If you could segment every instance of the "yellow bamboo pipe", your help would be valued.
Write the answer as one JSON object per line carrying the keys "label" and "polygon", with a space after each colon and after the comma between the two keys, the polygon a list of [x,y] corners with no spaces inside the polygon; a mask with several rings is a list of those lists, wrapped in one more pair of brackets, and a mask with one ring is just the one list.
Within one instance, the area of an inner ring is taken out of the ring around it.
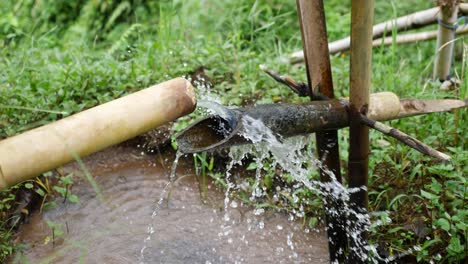
{"label": "yellow bamboo pipe", "polygon": [[176,78],[95,107],[55,122],[0,141],[0,190],[24,181],[74,160],[74,155],[85,156],[124,141],[177,118],[190,113],[195,109],[196,103],[194,90],[190,82],[182,78]]}

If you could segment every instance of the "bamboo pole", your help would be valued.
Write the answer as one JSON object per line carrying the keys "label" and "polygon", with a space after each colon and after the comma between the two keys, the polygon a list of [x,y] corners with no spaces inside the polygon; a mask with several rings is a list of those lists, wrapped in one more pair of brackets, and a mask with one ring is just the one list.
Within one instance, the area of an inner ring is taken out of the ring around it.
{"label": "bamboo pole", "polygon": [[[310,99],[314,101],[314,89],[318,88],[318,92],[329,98],[334,98],[332,75],[329,56],[325,17],[323,4],[323,0],[316,1],[304,0],[297,0],[297,4],[302,36],[304,50],[306,55],[305,59],[310,92]],[[336,262],[341,263],[345,261],[347,248],[346,225],[346,219],[343,213],[337,215],[335,212],[342,212],[343,205],[342,201],[338,201],[332,197],[325,197],[324,201],[325,215],[329,245],[330,262]],[[316,133],[316,141],[318,156],[325,168],[320,168],[320,177],[322,182],[329,182],[333,181],[327,170],[329,170],[333,173],[336,180],[341,182],[341,174],[339,153],[338,134],[337,130],[330,130]]]}
{"label": "bamboo pole", "polygon": [[455,33],[457,20],[458,8],[458,0],[438,0],[437,2],[439,6],[441,11],[438,15],[438,29],[437,42],[434,66],[433,78],[441,81],[441,82],[446,80],[450,78],[450,73],[452,61],[453,54]]}
{"label": "bamboo pole", "polygon": [[[372,37],[372,25],[374,17],[374,0],[354,0],[351,6],[351,42],[350,65],[350,145],[348,167],[348,174],[349,188],[358,190],[350,193],[350,207],[355,213],[362,214],[367,214],[368,202],[367,188],[368,176],[369,134],[369,128],[361,123],[361,114],[367,115],[369,107],[369,102],[371,79]],[[355,216],[350,222],[350,232],[355,233],[350,243],[350,259],[351,263],[365,263],[367,255],[367,235],[365,231],[365,223],[359,222],[360,217]]]}
{"label": "bamboo pole", "polygon": [[[372,43],[372,48],[391,45],[394,43],[399,44],[406,44],[413,43],[435,39],[437,38],[438,33],[437,29],[433,31],[420,32],[414,33],[397,35],[395,39],[393,37],[389,37],[374,39]],[[334,42],[329,44],[330,54],[335,54],[340,52],[344,52],[349,50],[349,46],[339,46]],[[293,54],[291,58],[292,62],[301,62],[303,54],[301,50],[300,55]],[[459,28],[455,31],[457,35],[463,35],[468,33],[468,26],[463,28]]]}
{"label": "bamboo pole", "polygon": [[85,156],[136,136],[165,123],[192,112],[195,108],[196,102],[193,88],[188,80],[177,78],[148,88],[76,114],[58,121],[0,141],[0,190],[29,179],[73,160],[75,155]]}
{"label": "bamboo pole", "polygon": [[[375,40],[374,40],[372,44],[373,47],[379,47],[383,45],[386,46],[391,45],[395,42],[397,44],[404,44],[430,40],[437,38],[438,33],[437,29],[433,31],[421,32],[409,34],[408,34],[397,35],[394,41],[393,37],[380,38]],[[466,28],[460,28],[456,30],[456,34],[458,35],[467,34],[468,32],[468,27],[464,27]]]}
{"label": "bamboo pole", "polygon": [[[435,7],[427,10],[417,12],[401,17],[383,22],[378,24],[373,27],[373,39],[377,40],[373,44],[374,47],[380,46],[382,42],[381,38],[386,32],[390,33],[394,28],[399,32],[418,28],[433,24],[437,21],[437,17],[439,12],[439,7]],[[329,43],[329,50],[330,54],[335,54],[341,52],[348,51],[350,46],[350,37],[346,37]],[[432,32],[427,32],[431,37],[427,36],[426,38],[422,37],[424,35],[416,33],[414,37],[409,37],[413,35],[408,34],[408,36],[403,37],[399,40],[399,35],[397,36],[396,43],[412,43],[408,40],[414,38],[415,41],[427,40],[432,39]],[[304,54],[302,50],[291,53],[290,60],[293,63],[298,63],[304,61]],[[468,3],[459,3],[459,15],[468,15]],[[390,43],[391,38],[385,38],[385,43]],[[464,34],[468,31],[460,31],[456,34]]]}

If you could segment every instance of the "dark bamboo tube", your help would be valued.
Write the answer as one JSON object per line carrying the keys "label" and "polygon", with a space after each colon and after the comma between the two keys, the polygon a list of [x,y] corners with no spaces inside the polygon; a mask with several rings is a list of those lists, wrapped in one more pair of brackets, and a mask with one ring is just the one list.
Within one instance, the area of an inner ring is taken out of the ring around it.
{"label": "dark bamboo tube", "polygon": [[[369,104],[371,73],[372,45],[372,30],[374,11],[374,0],[356,0],[352,1],[351,12],[351,41],[350,64],[350,146],[348,166],[348,174],[349,188],[357,188],[350,195],[350,208],[358,214],[366,214],[368,206],[368,195],[367,191],[368,173],[369,139],[369,128],[362,124],[360,120],[361,114],[367,115]],[[355,215],[350,221],[350,232],[358,233],[350,242],[350,253],[349,257],[350,263],[365,263],[367,236],[364,225],[358,219]]]}
{"label": "dark bamboo tube", "polygon": [[331,101],[323,101],[297,105],[295,104],[272,104],[255,106],[245,109],[224,109],[225,113],[223,117],[215,115],[205,118],[191,125],[182,131],[177,136],[177,143],[180,151],[184,153],[195,153],[205,151],[210,151],[235,145],[246,144],[250,142],[242,136],[247,132],[243,123],[244,117],[248,116],[254,119],[261,120],[265,126],[269,128],[274,134],[280,138],[285,138],[298,135],[303,135],[315,132],[341,128],[348,125],[347,105],[344,101],[336,100]]}

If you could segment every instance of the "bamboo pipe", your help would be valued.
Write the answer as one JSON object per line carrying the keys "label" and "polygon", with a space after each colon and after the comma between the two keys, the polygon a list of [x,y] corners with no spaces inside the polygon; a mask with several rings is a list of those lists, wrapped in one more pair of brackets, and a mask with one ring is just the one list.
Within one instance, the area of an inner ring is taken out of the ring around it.
{"label": "bamboo pipe", "polygon": [[[368,207],[368,196],[367,192],[368,176],[368,159],[370,151],[369,132],[369,128],[362,124],[361,119],[361,115],[367,115],[369,111],[369,104],[371,80],[372,40],[372,26],[374,18],[374,0],[354,0],[351,5],[351,40],[350,63],[350,123],[348,173],[349,188],[356,188],[358,191],[350,193],[350,207],[357,213],[367,213]],[[357,220],[357,216],[354,216],[350,223],[351,232],[358,232],[356,238],[350,240],[350,263],[365,263],[365,256],[367,256],[367,236],[365,224]]]}
{"label": "bamboo pipe", "polygon": [[[194,153],[206,151],[211,151],[228,147],[235,145],[248,144],[242,135],[245,133],[242,120],[246,115],[260,120],[277,135],[285,138],[288,137],[323,131],[339,129],[349,125],[348,107],[349,103],[347,99],[335,100],[317,101],[301,104],[275,104],[259,105],[244,109],[229,109],[219,105],[218,109],[224,113],[220,115],[209,116],[192,124],[179,133],[176,138],[177,143],[180,151],[184,153]],[[390,92],[383,92],[374,94],[370,98],[370,102],[369,117],[375,120],[383,121],[398,118],[401,107],[399,97]]]}
{"label": "bamboo pipe", "polygon": [[190,82],[182,78],[176,78],[95,107],[55,122],[0,141],[0,190],[24,181],[74,160],[74,155],[85,156],[110,146],[124,141],[191,112],[195,109],[196,103],[194,90]]}

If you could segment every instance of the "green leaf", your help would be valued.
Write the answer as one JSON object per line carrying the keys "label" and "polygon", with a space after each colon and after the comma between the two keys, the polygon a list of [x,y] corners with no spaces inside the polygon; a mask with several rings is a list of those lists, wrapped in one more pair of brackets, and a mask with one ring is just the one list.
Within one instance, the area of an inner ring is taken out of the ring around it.
{"label": "green leaf", "polygon": [[26,183],[24,186],[26,187],[24,188],[31,189],[33,188],[33,184],[31,183]]}
{"label": "green leaf", "polygon": [[439,194],[442,190],[442,186],[436,179],[432,178],[432,182],[430,186],[431,190],[432,191],[437,194]]}
{"label": "green leaf", "polygon": [[422,247],[422,249],[426,249],[430,247],[434,244],[442,241],[440,240],[442,239],[436,238],[434,239],[425,241]]}
{"label": "green leaf", "polygon": [[437,220],[436,221],[435,223],[438,227],[439,225],[443,230],[448,231],[449,231],[451,226],[450,222],[446,219],[445,218],[441,218]]}
{"label": "green leaf", "polygon": [[53,186],[53,189],[59,193],[63,196],[64,196],[66,192],[66,188],[58,186]]}
{"label": "green leaf", "polygon": [[253,170],[257,168],[257,166],[256,162],[251,162],[246,169],[247,170]]}
{"label": "green leaf", "polygon": [[421,195],[426,198],[432,200],[437,200],[439,197],[436,195],[429,192],[427,192],[423,190],[421,190]]}
{"label": "green leaf", "polygon": [[212,171],[214,167],[214,157],[212,156],[210,160],[210,162],[208,168],[209,171]]}
{"label": "green leaf", "polygon": [[55,201],[49,201],[51,202],[46,202],[43,207],[43,210],[48,210],[53,209],[57,207],[57,205]]}
{"label": "green leaf", "polygon": [[309,227],[311,228],[315,228],[317,226],[318,222],[318,218],[316,217],[311,217],[309,221]]}
{"label": "green leaf", "polygon": [[73,203],[78,203],[80,202],[78,197],[75,195],[69,195],[68,198],[69,201]]}
{"label": "green leaf", "polygon": [[53,231],[55,236],[57,237],[63,235],[64,233],[65,232],[61,229],[54,229],[54,231]]}
{"label": "green leaf", "polygon": [[447,248],[448,253],[452,255],[455,255],[460,253],[463,252],[464,248],[461,243],[459,238],[457,237],[452,237]]}
{"label": "green leaf", "polygon": [[45,192],[40,188],[39,188],[35,190],[37,194],[38,193],[41,197],[43,197],[45,196]]}
{"label": "green leaf", "polygon": [[271,175],[266,175],[264,179],[264,183],[267,189],[269,190],[271,189],[273,184],[273,180]]}
{"label": "green leaf", "polygon": [[401,227],[396,227],[394,228],[393,228],[388,231],[390,234],[393,233],[394,233],[405,228]]}

